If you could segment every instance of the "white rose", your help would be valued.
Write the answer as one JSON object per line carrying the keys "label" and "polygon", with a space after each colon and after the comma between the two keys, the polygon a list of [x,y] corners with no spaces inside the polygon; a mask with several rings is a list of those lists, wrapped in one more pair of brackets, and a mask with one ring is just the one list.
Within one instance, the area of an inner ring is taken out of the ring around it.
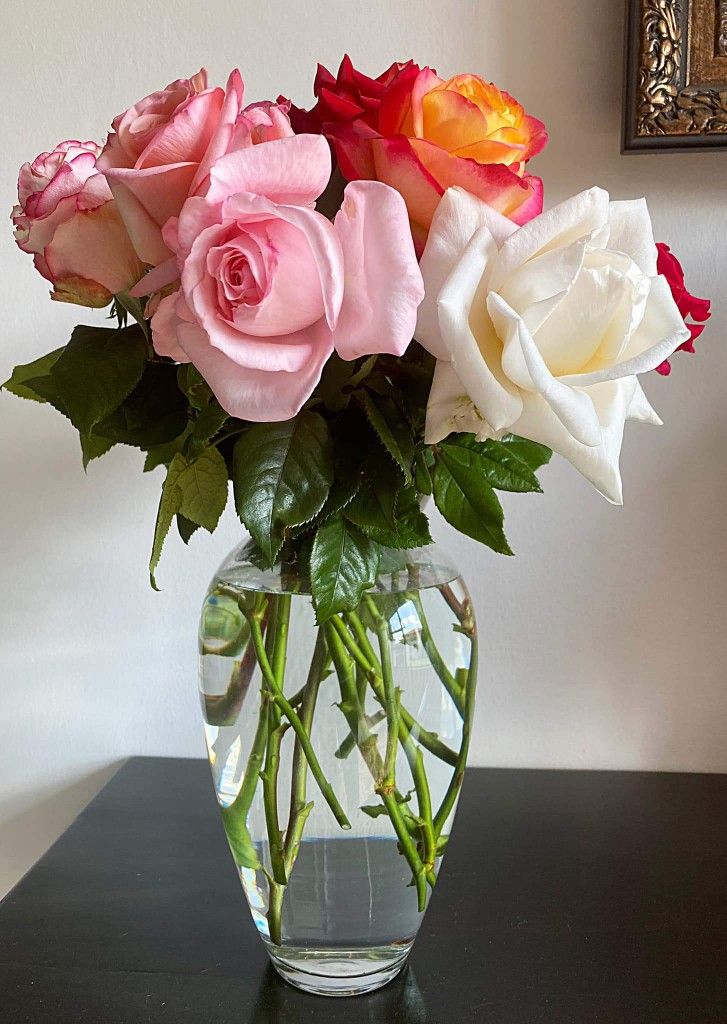
{"label": "white rose", "polygon": [[596,187],[564,202],[520,228],[462,189],[450,188],[437,207],[421,262],[426,297],[419,309],[416,337],[438,360],[428,404],[426,440],[436,444],[453,431],[472,432],[485,439],[511,432],[545,444],[567,459],[612,502],[622,502],[619,458],[626,418],[660,424],[635,375],[655,368],[690,336],[664,278],[656,274],[657,253],[645,200],[610,203],[608,193]]}

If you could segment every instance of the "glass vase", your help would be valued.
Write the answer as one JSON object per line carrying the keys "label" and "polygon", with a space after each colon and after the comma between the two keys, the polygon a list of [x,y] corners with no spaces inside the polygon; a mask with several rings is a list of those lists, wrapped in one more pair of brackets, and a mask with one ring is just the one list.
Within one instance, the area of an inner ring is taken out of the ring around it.
{"label": "glass vase", "polygon": [[305,573],[298,564],[285,562],[273,569],[259,568],[251,543],[234,550],[214,576],[202,609],[200,633],[200,690],[210,764],[225,831],[256,926],[277,971],[294,986],[322,995],[352,995],[374,990],[392,979],[405,965],[432,892],[449,838],[466,762],[477,674],[476,631],[470,598],[459,574],[437,547],[385,553],[374,589],[366,591],[356,612],[339,612],[318,626]]}

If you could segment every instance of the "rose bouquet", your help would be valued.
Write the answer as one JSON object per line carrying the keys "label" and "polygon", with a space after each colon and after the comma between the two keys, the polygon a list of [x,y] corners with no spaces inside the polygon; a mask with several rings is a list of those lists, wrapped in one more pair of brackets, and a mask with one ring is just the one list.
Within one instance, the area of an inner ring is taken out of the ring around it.
{"label": "rose bouquet", "polygon": [[[227,503],[230,479],[238,516],[253,539],[214,581],[203,614],[202,653],[233,665],[220,692],[204,692],[212,762],[224,765],[232,747],[219,739],[236,721],[255,671],[261,680],[244,774],[221,802],[228,837],[252,904],[266,907],[258,922],[282,972],[301,983],[281,951],[294,944],[295,921],[286,929],[281,909],[306,827],[318,802],[343,829],[353,822],[332,781],[339,767],[311,739],[318,692],[330,674],[338,678],[338,715],[345,733],[335,755],[343,763],[357,749],[376,803],[359,809],[394,837],[422,911],[444,847],[467,755],[476,669],[476,632],[469,598],[435,573],[435,584],[452,616],[441,644],[428,624],[418,550],[431,542],[425,507],[429,496],[451,526],[498,552],[511,555],[496,491],[538,492],[537,472],[555,450],[613,502],[621,502],[619,458],[626,419],[660,423],[637,379],[644,372],[668,373],[673,352],[692,348],[709,315],[709,303],[688,293],[680,265],[667,246],[655,244],[645,200],[615,201],[595,187],[543,213],[543,185],[528,166],[548,140],[544,126],[509,95],[473,74],[441,78],[408,60],[370,79],[344,59],[336,76],[319,66],[312,110],[299,109],[286,99],[246,104],[240,72],[231,73],[225,89],[209,87],[204,70],[147,96],[114,119],[106,144],[67,140],[21,168],[13,219],[17,243],[51,285],[52,299],[109,310],[115,326],[78,326],[67,345],[16,369],[3,387],[21,397],[51,404],[78,429],[84,465],[121,443],[145,452],[144,469],[166,468],[149,566],[153,585],[165,537],[174,522],[186,544],[197,529],[214,530]],[[404,644],[415,642],[457,722],[438,733],[426,724],[425,697],[411,707],[392,651],[395,618]],[[285,673],[292,596],[314,606],[317,628],[309,673],[295,694]],[[277,807],[286,730],[292,730],[290,813],[283,830]],[[255,586],[239,583],[242,564],[268,582]],[[427,768],[431,760],[449,773],[440,787]],[[323,800],[305,798],[309,771]],[[261,838],[252,836],[255,807],[260,806]],[[444,654],[454,631],[460,647]]]}

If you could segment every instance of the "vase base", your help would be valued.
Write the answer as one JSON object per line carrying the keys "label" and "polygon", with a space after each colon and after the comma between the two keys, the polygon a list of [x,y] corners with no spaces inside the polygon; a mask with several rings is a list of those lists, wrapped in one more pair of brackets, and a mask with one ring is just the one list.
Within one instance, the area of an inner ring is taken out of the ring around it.
{"label": "vase base", "polygon": [[332,997],[345,997],[365,994],[379,989],[394,979],[405,966],[412,943],[404,947],[398,946],[396,950],[386,949],[329,950],[321,951],[291,947],[267,946],[273,966],[282,978],[298,989],[313,994]]}

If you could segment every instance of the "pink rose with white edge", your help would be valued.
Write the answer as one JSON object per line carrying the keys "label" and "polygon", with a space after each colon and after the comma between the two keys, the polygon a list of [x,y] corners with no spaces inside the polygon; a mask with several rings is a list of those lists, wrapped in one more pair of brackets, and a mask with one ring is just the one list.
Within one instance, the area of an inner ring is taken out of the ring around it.
{"label": "pink rose with white edge", "polygon": [[20,169],[18,183],[18,203],[12,211],[15,239],[20,249],[33,255],[35,267],[53,286],[52,299],[93,307],[103,307],[109,304],[114,294],[128,290],[141,276],[143,268],[133,248],[104,176],[97,172],[96,161],[102,148],[95,143],[70,140],[59,143],[52,151],[42,153]]}

